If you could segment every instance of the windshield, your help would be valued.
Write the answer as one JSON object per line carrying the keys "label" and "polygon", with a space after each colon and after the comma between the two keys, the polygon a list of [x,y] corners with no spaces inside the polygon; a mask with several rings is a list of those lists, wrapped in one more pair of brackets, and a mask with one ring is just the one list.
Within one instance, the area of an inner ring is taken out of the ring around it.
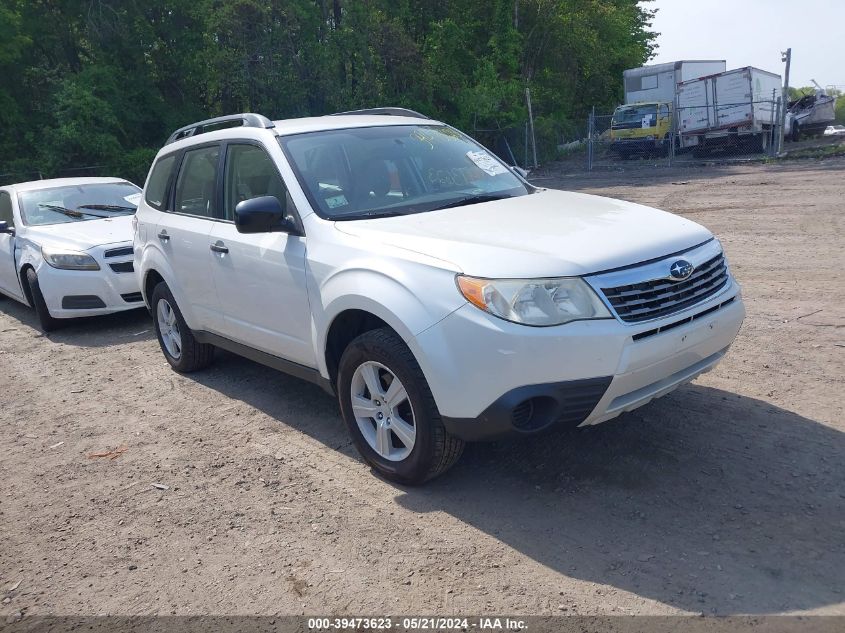
{"label": "windshield", "polygon": [[19,193],[19,202],[23,220],[25,225],[36,226],[92,220],[134,214],[140,197],[140,188],[128,182],[119,183],[107,183],[85,184],[26,191]]}
{"label": "windshield", "polygon": [[630,124],[634,123],[639,127],[647,127],[656,125],[657,105],[651,104],[649,105],[633,106],[629,106],[618,108],[614,114],[612,123],[613,125]]}
{"label": "windshield", "polygon": [[345,220],[416,213],[529,194],[534,190],[512,173],[498,158],[464,135],[449,127],[430,125],[401,125],[324,131],[281,137],[280,141],[312,206],[321,217],[337,220]]}

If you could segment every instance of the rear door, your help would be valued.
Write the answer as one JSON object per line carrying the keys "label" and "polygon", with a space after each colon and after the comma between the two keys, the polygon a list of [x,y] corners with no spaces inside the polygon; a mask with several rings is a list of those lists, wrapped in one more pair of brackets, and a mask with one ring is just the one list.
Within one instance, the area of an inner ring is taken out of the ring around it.
{"label": "rear door", "polygon": [[188,148],[181,154],[179,168],[165,212],[161,214],[153,239],[158,241],[174,275],[173,292],[191,329],[220,332],[222,321],[218,299],[211,273],[213,254],[209,249],[209,236],[215,223],[217,208],[217,181],[222,151],[221,145],[217,143]]}
{"label": "rear door", "polygon": [[206,248],[214,247],[213,276],[223,313],[224,337],[265,352],[310,367],[316,366],[311,335],[311,316],[306,287],[306,240],[304,236],[278,232],[255,234],[240,234],[234,225],[234,209],[238,202],[261,196],[275,196],[299,225],[296,213],[284,182],[267,150],[257,142],[233,141],[227,144],[223,173],[223,219],[215,224]]}
{"label": "rear door", "polygon": [[[10,296],[21,299],[22,293],[18,278],[14,256],[15,242],[15,236],[9,233],[0,233],[0,291]],[[10,193],[4,190],[0,192],[0,221],[5,221],[9,227],[15,228],[13,202]]]}

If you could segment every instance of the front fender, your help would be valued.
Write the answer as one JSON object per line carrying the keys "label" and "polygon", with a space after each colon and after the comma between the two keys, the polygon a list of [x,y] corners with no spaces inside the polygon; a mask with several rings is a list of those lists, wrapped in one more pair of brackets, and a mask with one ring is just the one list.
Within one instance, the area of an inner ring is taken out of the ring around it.
{"label": "front fender", "polygon": [[309,287],[316,289],[312,296],[312,308],[314,319],[314,342],[321,374],[329,378],[324,352],[330,325],[345,310],[360,310],[373,314],[394,329],[410,347],[415,336],[442,319],[465,303],[454,283],[454,272],[406,261],[394,266],[380,258],[376,269],[376,262],[360,261],[329,276],[318,284],[314,276],[309,274]]}
{"label": "front fender", "polygon": [[43,258],[40,245],[26,238],[17,237],[15,246],[16,256],[16,268],[24,299],[29,306],[29,301],[27,297],[27,292],[24,286],[26,282],[21,273],[25,268],[29,266],[33,268],[37,275],[47,265]]}

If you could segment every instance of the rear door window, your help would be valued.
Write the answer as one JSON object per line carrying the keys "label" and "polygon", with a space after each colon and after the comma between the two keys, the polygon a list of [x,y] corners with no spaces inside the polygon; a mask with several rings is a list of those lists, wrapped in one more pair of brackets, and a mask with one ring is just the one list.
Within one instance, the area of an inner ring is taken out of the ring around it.
{"label": "rear door window", "polygon": [[216,214],[216,196],[217,174],[221,147],[214,145],[186,151],[184,155],[175,188],[175,197],[174,212],[201,217],[214,218]]}

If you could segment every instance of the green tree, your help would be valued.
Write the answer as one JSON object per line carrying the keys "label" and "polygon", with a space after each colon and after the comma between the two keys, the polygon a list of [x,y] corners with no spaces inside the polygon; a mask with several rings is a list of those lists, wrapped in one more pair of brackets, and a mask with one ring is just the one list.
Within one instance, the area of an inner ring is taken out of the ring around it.
{"label": "green tree", "polygon": [[0,172],[36,170],[55,175],[74,168],[101,164],[107,172],[142,181],[152,157],[171,130],[194,120],[239,111],[258,111],[278,119],[388,104],[410,107],[469,130],[484,126],[521,128],[526,119],[525,89],[530,87],[541,141],[554,148],[562,129],[585,116],[592,106],[608,110],[621,99],[621,70],[643,64],[652,54],[655,35],[649,31],[653,13],[636,0],[147,0],[138,3],[115,0],[0,0]]}

